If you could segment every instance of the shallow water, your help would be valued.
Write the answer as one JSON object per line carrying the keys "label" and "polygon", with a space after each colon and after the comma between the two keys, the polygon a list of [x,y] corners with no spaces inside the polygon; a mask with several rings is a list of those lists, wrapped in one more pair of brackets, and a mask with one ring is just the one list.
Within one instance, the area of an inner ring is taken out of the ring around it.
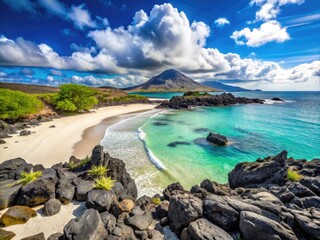
{"label": "shallow water", "polygon": [[[123,122],[108,130],[103,141],[105,147],[111,154],[125,160],[131,172],[137,180],[140,191],[144,193],[149,192],[155,192],[173,181],[179,181],[187,188],[200,183],[203,179],[208,178],[223,183],[227,182],[227,175],[239,161],[253,161],[260,157],[276,154],[285,149],[296,159],[300,158],[311,159],[320,157],[320,93],[278,92],[246,92],[234,94],[239,96],[258,97],[265,99],[270,99],[275,96],[285,99],[287,102],[277,102],[269,101],[263,105],[257,104],[216,107],[198,108],[191,110],[164,111],[160,113],[156,111]],[[208,143],[205,139],[210,131],[226,135],[230,144],[224,147],[218,147]]]}

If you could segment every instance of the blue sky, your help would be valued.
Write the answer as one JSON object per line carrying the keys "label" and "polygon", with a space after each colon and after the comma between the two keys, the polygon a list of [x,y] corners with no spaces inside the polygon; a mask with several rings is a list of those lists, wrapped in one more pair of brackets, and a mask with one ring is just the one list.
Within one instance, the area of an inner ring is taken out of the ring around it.
{"label": "blue sky", "polygon": [[259,88],[265,90],[320,90],[320,2],[316,0],[235,0],[200,1],[190,0],[165,1],[135,0],[127,1],[121,0],[73,1],[51,0],[0,0],[0,81],[55,85],[67,82],[74,82],[91,85],[108,85],[123,87],[142,83],[152,76],[168,68],[176,68],[198,81],[208,81],[223,80],[224,82],[254,89]]}

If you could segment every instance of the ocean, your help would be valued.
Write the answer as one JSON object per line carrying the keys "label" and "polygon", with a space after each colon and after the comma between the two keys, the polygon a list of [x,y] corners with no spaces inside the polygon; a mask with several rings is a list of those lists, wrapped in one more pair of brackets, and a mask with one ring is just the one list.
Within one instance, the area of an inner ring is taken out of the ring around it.
{"label": "ocean", "polygon": [[[227,183],[228,173],[234,168],[237,163],[245,161],[254,161],[258,158],[275,155],[284,150],[288,151],[288,155],[298,159],[309,159],[320,158],[320,92],[237,92],[232,94],[238,96],[255,97],[266,99],[266,104],[254,104],[219,107],[201,107],[190,110],[154,110],[123,121],[108,128],[104,138],[101,143],[110,154],[125,161],[128,169],[136,181],[140,195],[156,193],[172,182],[179,182],[187,189],[205,179],[209,179],[222,183]],[[210,131],[224,135],[228,138],[229,144],[223,147],[214,146],[205,140]],[[168,98],[182,93],[143,93],[147,96],[158,98]],[[285,102],[270,101],[274,97],[281,97]]]}

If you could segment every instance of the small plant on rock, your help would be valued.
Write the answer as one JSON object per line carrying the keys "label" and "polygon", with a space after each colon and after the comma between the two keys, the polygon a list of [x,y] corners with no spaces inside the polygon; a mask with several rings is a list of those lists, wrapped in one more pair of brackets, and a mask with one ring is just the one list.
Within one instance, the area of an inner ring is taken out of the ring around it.
{"label": "small plant on rock", "polygon": [[301,176],[298,172],[288,169],[287,174],[288,181],[289,180],[295,182],[297,182],[301,180],[302,178],[302,174]]}
{"label": "small plant on rock", "polygon": [[84,165],[90,162],[91,161],[91,157],[87,156],[79,162],[75,163],[73,162],[68,163],[67,167],[72,170]]}
{"label": "small plant on rock", "polygon": [[161,203],[161,199],[156,197],[154,197],[151,199],[152,203],[154,203],[156,205],[160,205]]}
{"label": "small plant on rock", "polygon": [[89,170],[88,171],[89,174],[96,177],[101,177],[105,175],[108,170],[107,167],[100,165],[98,166],[91,166],[93,167]]}
{"label": "small plant on rock", "polygon": [[95,184],[94,182],[94,188],[97,189],[106,190],[108,191],[112,189],[114,185],[115,180],[112,180],[111,177],[101,177],[94,180]]}
{"label": "small plant on rock", "polygon": [[12,187],[19,184],[26,185],[36,180],[40,177],[42,176],[42,172],[40,171],[33,172],[32,170],[28,173],[23,171],[20,175],[20,177],[17,181],[7,186]]}

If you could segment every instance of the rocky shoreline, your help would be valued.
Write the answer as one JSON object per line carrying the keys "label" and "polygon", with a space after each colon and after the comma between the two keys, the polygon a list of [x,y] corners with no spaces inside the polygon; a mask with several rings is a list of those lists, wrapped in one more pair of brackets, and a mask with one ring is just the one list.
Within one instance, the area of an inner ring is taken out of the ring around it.
{"label": "rocky shoreline", "polygon": [[263,99],[253,98],[240,97],[236,97],[230,93],[223,93],[221,94],[212,95],[194,96],[178,96],[172,97],[169,101],[165,101],[161,103],[158,107],[159,108],[183,109],[189,109],[193,107],[206,106],[226,106],[238,104],[248,104],[252,103],[263,104],[264,100]]}
{"label": "rocky shoreline", "polygon": [[[181,239],[185,240],[212,239],[286,239],[290,240],[297,239],[305,240],[310,239],[320,239],[320,159],[315,159],[310,161],[287,158],[287,152],[283,151],[276,156],[249,162],[240,163],[228,174],[229,184],[220,184],[206,179],[199,185],[193,186],[190,191],[186,190],[178,183],[171,184],[162,193],[151,197],[145,196],[138,198],[137,188],[134,181],[125,169],[125,164],[119,159],[113,158],[98,145],[93,150],[90,160],[81,161],[71,156],[69,163],[57,164],[47,169],[40,165],[30,165],[20,158],[9,160],[0,164],[0,205],[1,209],[9,208],[1,217],[2,224],[8,225],[27,222],[29,218],[35,217],[35,211],[30,207],[41,204],[45,204],[43,209],[44,215],[51,215],[60,211],[61,204],[69,204],[72,200],[85,201],[87,209],[82,215],[70,221],[64,228],[63,232],[53,234],[47,239],[106,239],[110,240],[131,239]],[[106,175],[116,181],[110,191],[93,189],[93,179],[87,171],[94,166],[105,166],[109,169]],[[19,179],[20,173],[32,171],[42,171],[42,176],[30,183],[25,185],[19,184],[11,185]],[[0,228],[0,239],[10,239],[14,237],[13,233]],[[43,232],[25,239],[45,239]],[[294,173],[293,177],[288,173]]]}

